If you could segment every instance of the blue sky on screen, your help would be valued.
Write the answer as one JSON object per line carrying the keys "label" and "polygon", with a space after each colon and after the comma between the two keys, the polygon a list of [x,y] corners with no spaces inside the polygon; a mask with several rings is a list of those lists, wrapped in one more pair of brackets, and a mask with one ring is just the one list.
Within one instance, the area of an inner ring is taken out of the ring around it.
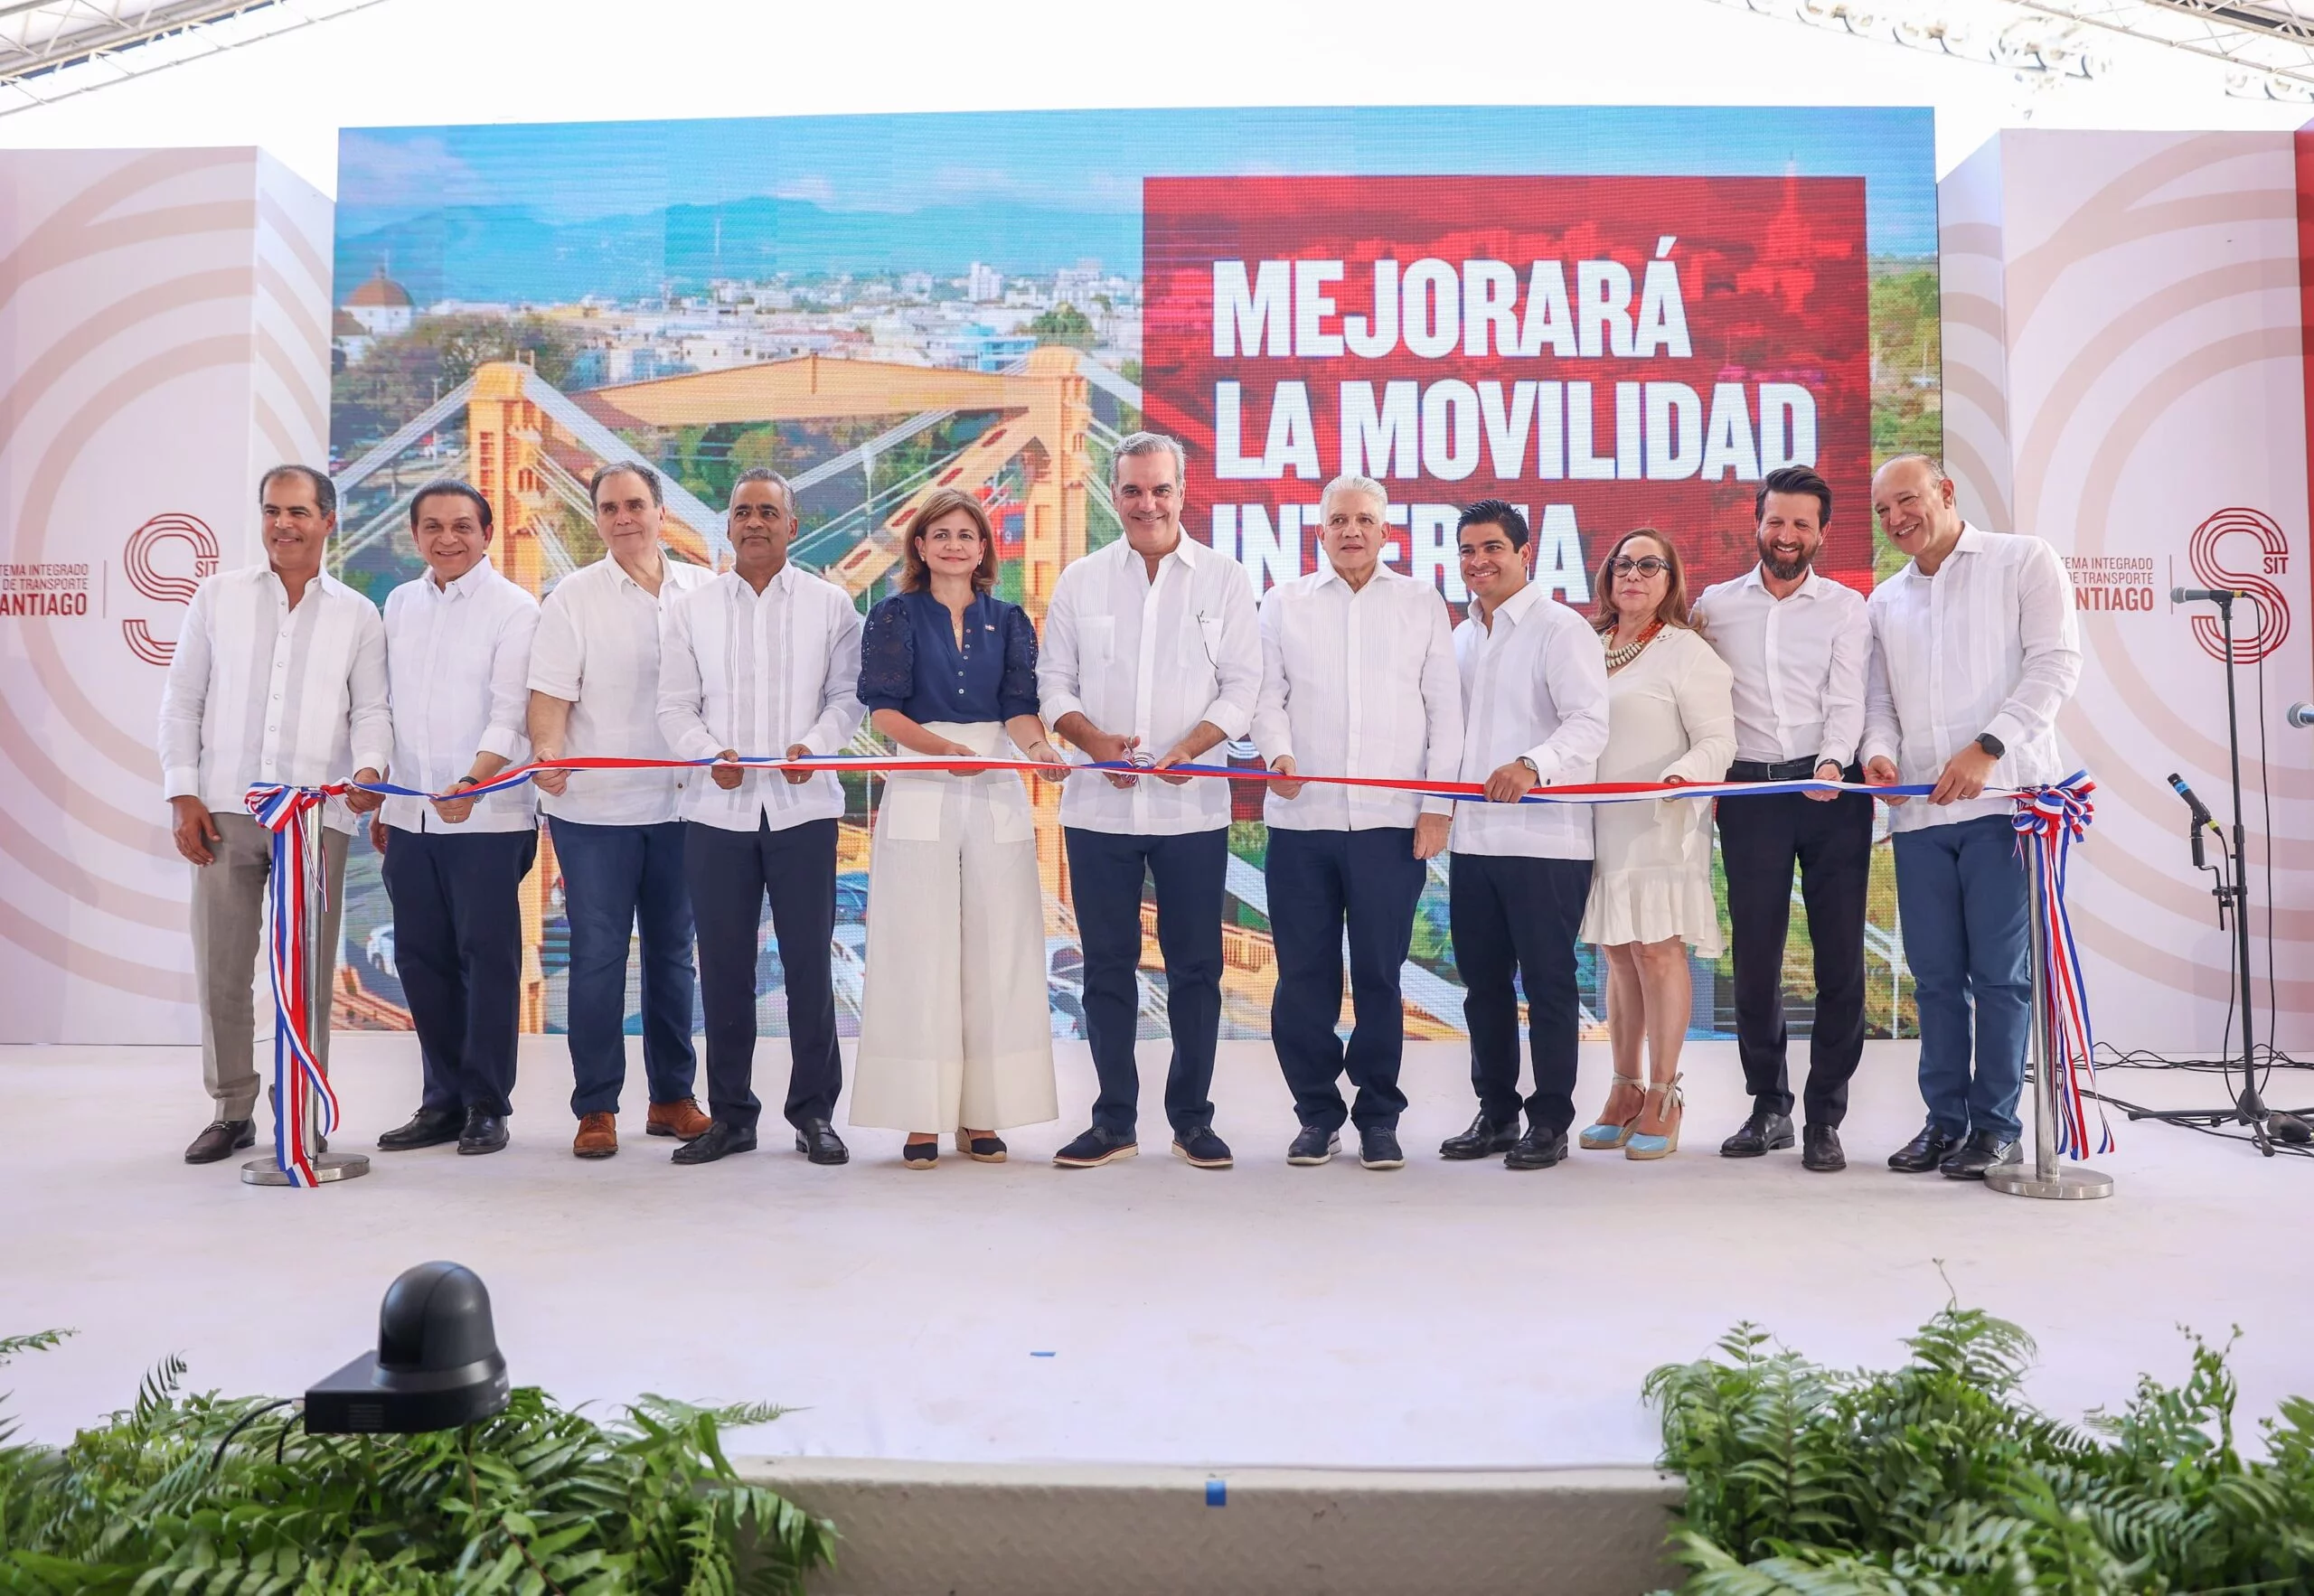
{"label": "blue sky on screen", "polygon": [[1265,174],[1862,174],[1867,180],[1870,248],[1876,255],[1929,256],[1936,239],[1933,114],[1924,108],[1382,108],[1201,111],[980,113],[346,129],[340,150],[337,269],[342,288],[388,262],[421,298],[552,301],[646,292],[663,277],[917,269],[955,273],[978,259],[1011,272],[1047,272],[1087,258],[1134,274],[1141,257],[1140,189],[1143,176]]}

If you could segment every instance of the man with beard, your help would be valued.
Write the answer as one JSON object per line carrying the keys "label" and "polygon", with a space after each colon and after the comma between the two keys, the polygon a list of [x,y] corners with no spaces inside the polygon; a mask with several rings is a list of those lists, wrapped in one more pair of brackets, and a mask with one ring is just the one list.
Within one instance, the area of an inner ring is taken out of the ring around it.
{"label": "man with beard", "polygon": [[[1805,1088],[1805,1169],[1828,1173],[1846,1167],[1838,1132],[1864,1037],[1864,928],[1873,826],[1873,801],[1864,794],[1814,792],[1733,798],[1719,803],[1718,819],[1731,925],[1739,1052],[1754,1107],[1745,1123],[1720,1147],[1725,1158],[1754,1158],[1794,1143],[1782,979],[1794,866],[1798,866],[1814,961],[1817,993]],[[1869,632],[1864,596],[1811,569],[1833,511],[1830,489],[1814,471],[1796,465],[1767,473],[1755,498],[1757,566],[1743,577],[1706,589],[1696,607],[1696,623],[1733,672],[1737,753],[1729,781],[1862,780],[1854,764],[1862,730]]]}

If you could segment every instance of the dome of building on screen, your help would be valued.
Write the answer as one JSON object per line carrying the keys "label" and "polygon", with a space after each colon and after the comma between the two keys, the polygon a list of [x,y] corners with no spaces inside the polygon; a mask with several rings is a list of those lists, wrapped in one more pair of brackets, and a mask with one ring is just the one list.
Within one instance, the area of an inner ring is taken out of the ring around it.
{"label": "dome of building on screen", "polygon": [[347,297],[340,314],[352,319],[371,336],[390,336],[408,330],[414,316],[413,302],[407,289],[390,277],[387,262],[381,261],[373,276],[358,285]]}

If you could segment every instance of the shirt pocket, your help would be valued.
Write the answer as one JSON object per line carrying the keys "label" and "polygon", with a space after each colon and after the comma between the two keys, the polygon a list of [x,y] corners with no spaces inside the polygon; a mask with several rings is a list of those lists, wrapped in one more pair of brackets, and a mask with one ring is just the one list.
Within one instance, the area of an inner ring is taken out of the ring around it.
{"label": "shirt pocket", "polygon": [[1224,623],[1220,616],[1199,615],[1190,618],[1190,624],[1180,629],[1177,644],[1177,664],[1198,678],[1209,680],[1217,676],[1223,646]]}
{"label": "shirt pocket", "polygon": [[1080,619],[1078,625],[1080,668],[1096,667],[1105,669],[1114,664],[1115,649],[1115,622],[1113,616],[1087,616]]}

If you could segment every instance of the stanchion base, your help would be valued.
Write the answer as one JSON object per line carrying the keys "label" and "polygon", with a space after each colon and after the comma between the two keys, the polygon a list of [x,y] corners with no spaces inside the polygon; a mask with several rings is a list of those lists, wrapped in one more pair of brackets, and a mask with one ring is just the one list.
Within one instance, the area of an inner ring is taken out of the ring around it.
{"label": "stanchion base", "polygon": [[[362,1177],[370,1172],[371,1161],[365,1154],[332,1152],[316,1156],[311,1160],[317,1183],[330,1183]],[[287,1187],[291,1184],[289,1178],[279,1169],[271,1156],[249,1159],[241,1165],[241,1183],[256,1186]]]}
{"label": "stanchion base", "polygon": [[2058,1163],[2046,1179],[2040,1177],[2033,1164],[2022,1163],[1989,1169],[1984,1178],[1987,1188],[2008,1195],[2058,1200],[2084,1200],[2107,1197],[2113,1194],[2114,1184],[2112,1177],[2083,1164]]}

